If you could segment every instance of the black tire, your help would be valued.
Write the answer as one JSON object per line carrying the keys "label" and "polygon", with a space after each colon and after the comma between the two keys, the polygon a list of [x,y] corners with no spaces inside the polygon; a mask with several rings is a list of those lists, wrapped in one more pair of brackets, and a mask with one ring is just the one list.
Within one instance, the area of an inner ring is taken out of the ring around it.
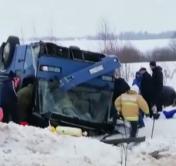
{"label": "black tire", "polygon": [[0,62],[2,62],[2,59],[4,47],[6,43],[4,41],[1,45],[0,50]]}
{"label": "black tire", "polygon": [[16,45],[19,44],[20,44],[19,39],[18,37],[14,36],[9,36],[4,46],[2,56],[2,60],[4,65],[4,69],[7,69],[10,65],[12,61]]}

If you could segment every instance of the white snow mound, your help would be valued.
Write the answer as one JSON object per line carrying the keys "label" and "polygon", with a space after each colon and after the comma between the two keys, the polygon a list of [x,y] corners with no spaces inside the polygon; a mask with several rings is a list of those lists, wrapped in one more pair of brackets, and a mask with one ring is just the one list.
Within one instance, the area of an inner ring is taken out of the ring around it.
{"label": "white snow mound", "polygon": [[[0,123],[0,166],[59,166],[57,165],[66,166],[120,166],[125,164],[124,160],[125,158],[124,147],[120,146],[113,146],[105,144],[95,139],[90,138],[80,137],[63,136],[52,133],[47,129],[43,129],[29,126],[24,127],[13,123],[6,124],[4,123]],[[139,131],[139,135],[145,135],[147,138],[145,142],[137,145],[128,150],[127,162],[127,166],[165,166],[167,165],[172,166],[176,166],[176,133],[175,135],[176,127],[176,119],[169,120],[165,119],[160,119],[155,122],[155,131],[154,136],[151,140],[150,136],[152,124],[152,122],[150,119],[146,119],[146,127]]]}
{"label": "white snow mound", "polygon": [[79,166],[77,165],[84,166],[92,165],[103,166],[113,166],[118,165],[119,157],[118,159],[119,150],[115,147],[102,143],[99,141],[94,139],[81,137],[78,138],[69,136],[59,136],[50,132],[48,129],[43,129],[27,126],[29,127],[20,126],[13,123],[5,124],[0,122],[0,166],[45,166],[56,166],[60,165],[65,166]]}

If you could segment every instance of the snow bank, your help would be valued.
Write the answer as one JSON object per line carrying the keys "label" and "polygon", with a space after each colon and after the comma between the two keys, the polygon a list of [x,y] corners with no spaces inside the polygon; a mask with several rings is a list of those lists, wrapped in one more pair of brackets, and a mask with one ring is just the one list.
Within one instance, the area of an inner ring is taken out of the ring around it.
{"label": "snow bank", "polygon": [[32,127],[25,127],[14,124],[13,123],[7,124],[0,123],[0,145],[1,149],[0,154],[0,165],[7,166],[56,166],[60,165],[65,166],[86,166],[90,165],[103,166],[113,166],[118,165],[119,157],[118,158],[119,153],[119,149],[115,147],[110,146],[93,139],[87,138],[78,138],[67,136],[59,136],[52,133],[47,129],[43,129]]}
{"label": "snow bank", "polygon": [[[66,166],[121,166],[121,161],[123,161],[122,164],[124,164],[124,160],[122,158],[124,159],[123,146],[113,146],[102,143],[95,139],[82,137],[77,138],[69,136],[63,136],[52,133],[47,129],[42,129],[34,127],[28,126],[25,127],[17,125],[13,123],[5,124],[0,122],[0,166],[59,166],[57,165]],[[176,119],[172,119],[168,120],[164,119],[160,119],[155,122],[154,136],[153,139],[150,138],[151,134],[152,126],[153,122],[150,118],[145,119],[146,124],[145,128],[140,129],[139,135],[144,135],[148,138],[145,142],[137,145],[128,150],[127,166],[164,166],[168,165],[171,166],[175,166],[176,164]]]}
{"label": "snow bank", "polygon": [[161,119],[155,121],[154,126],[154,133],[153,138],[151,138],[151,134],[152,130],[153,122],[150,118],[146,118],[148,119],[145,119],[145,123],[146,127],[141,129],[140,128],[139,135],[145,135],[147,138],[147,140],[139,145],[134,147],[132,150],[133,155],[130,156],[128,160],[129,164],[131,161],[134,165],[139,166],[141,165],[146,166],[167,166],[165,165],[171,166],[175,166],[176,164],[176,127],[175,122],[176,124],[176,119],[169,119],[169,120],[161,118]]}
{"label": "snow bank", "polygon": [[158,138],[148,139],[145,142],[145,143],[140,144],[140,145],[133,148],[131,152],[134,155],[129,155],[128,163],[134,163],[131,165],[140,166],[140,165],[147,166],[167,166],[165,165],[171,166],[175,166],[176,164],[176,139],[172,137],[173,138],[168,138],[160,137],[162,138],[156,137]]}

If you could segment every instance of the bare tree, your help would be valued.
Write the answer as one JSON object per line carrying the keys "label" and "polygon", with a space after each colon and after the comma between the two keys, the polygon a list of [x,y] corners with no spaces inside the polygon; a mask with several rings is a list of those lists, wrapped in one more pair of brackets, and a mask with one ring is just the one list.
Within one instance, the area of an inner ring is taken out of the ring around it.
{"label": "bare tree", "polygon": [[171,51],[174,52],[172,53],[176,55],[176,39],[172,39],[169,45],[171,49]]}
{"label": "bare tree", "polygon": [[170,47],[164,47],[162,48],[155,49],[152,51],[151,58],[152,60],[161,61],[171,61],[176,60],[176,55],[173,51],[175,50],[168,48]]}
{"label": "bare tree", "polygon": [[145,61],[145,56],[143,56],[143,54],[138,50],[134,47],[132,46],[125,46],[121,48],[118,53],[118,56],[121,62],[127,63],[132,62],[138,62]]}
{"label": "bare tree", "polygon": [[108,23],[106,20],[102,20],[102,22],[101,22],[99,30],[97,34],[98,39],[102,41],[103,45],[101,48],[101,52],[107,54],[112,54],[117,55],[118,50],[119,48],[118,49],[118,44],[117,35],[115,35],[115,33],[111,31]]}

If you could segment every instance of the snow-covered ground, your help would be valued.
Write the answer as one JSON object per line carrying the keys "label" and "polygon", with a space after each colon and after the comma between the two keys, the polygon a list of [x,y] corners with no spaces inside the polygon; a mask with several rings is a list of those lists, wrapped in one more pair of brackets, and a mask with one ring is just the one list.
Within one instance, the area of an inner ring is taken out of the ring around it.
{"label": "snow-covered ground", "polygon": [[[122,146],[114,146],[102,143],[95,139],[83,137],[79,137],[63,136],[53,133],[47,129],[43,129],[32,127],[25,127],[17,125],[13,123],[6,124],[0,123],[0,166],[59,166],[57,165],[66,166],[121,166],[124,157],[123,148]],[[145,119],[146,123],[146,127],[139,130],[139,135],[143,135],[147,136],[146,141],[129,149],[128,148],[127,166],[164,166],[168,165],[171,166],[175,166],[176,162],[176,119],[167,120],[162,118],[155,122],[154,136],[151,140],[151,134],[153,121],[150,119]],[[156,158],[151,156],[151,154],[155,154]]]}

